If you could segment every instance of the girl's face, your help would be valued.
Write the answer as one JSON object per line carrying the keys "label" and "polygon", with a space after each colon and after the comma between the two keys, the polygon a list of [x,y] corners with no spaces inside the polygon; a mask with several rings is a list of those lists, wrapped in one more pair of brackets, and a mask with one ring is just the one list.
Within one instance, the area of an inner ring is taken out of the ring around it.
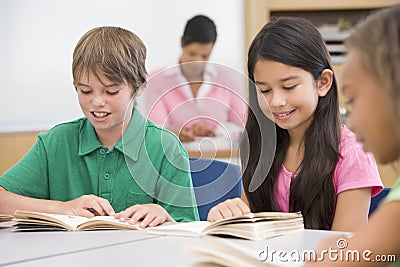
{"label": "girl's face", "polygon": [[100,81],[93,72],[90,71],[81,77],[76,85],[79,103],[84,114],[94,126],[97,134],[102,133],[107,133],[111,131],[119,131],[121,134],[123,130],[123,122],[126,122],[125,127],[127,127],[132,114],[133,105],[132,88],[126,84],[117,84],[108,80],[104,75],[99,75]]}
{"label": "girl's face", "polygon": [[300,68],[299,68],[273,61],[265,60],[259,60],[256,64],[254,70],[254,78],[257,88],[258,102],[262,110],[270,119],[274,120],[277,125],[283,129],[287,129],[289,133],[300,130],[300,134],[304,133],[313,120],[313,115],[316,109],[319,100],[319,96],[324,96],[329,90],[331,83],[326,91],[318,89],[318,82],[315,81],[310,73]]}
{"label": "girl's face", "polygon": [[356,134],[358,141],[362,143],[364,150],[372,152],[379,163],[388,163],[395,160],[400,157],[400,124],[396,119],[394,113],[394,106],[393,102],[383,86],[363,67],[359,51],[353,49],[347,54],[345,63],[343,66],[343,73],[342,77],[343,85],[343,93],[348,102],[350,112],[348,120],[348,126]]}
{"label": "girl's face", "polygon": [[204,69],[207,61],[208,61],[211,55],[214,44],[210,43],[203,44],[203,43],[194,42],[189,44],[182,47],[182,54],[180,59],[180,63],[192,63],[190,64],[185,64],[181,66],[184,68],[184,72],[192,76],[197,76],[202,75]]}

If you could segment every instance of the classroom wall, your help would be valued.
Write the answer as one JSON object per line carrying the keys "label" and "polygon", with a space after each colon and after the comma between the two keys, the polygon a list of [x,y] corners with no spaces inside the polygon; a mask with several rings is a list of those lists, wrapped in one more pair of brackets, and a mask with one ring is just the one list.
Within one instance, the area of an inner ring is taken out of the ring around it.
{"label": "classroom wall", "polygon": [[[148,52],[147,69],[151,70],[169,64],[177,63],[180,52],[180,39],[187,19],[198,14],[203,14],[212,18],[217,26],[218,38],[210,61],[225,64],[243,73],[245,65],[244,0],[115,0],[111,1],[103,0],[1,0],[0,5],[0,88],[1,92],[0,105],[0,132],[11,132],[45,130],[57,123],[74,119],[82,116],[72,84],[71,66],[73,49],[80,37],[91,28],[103,25],[112,25],[126,28],[138,34],[147,46]],[[143,101],[139,98],[139,109],[143,108]]]}

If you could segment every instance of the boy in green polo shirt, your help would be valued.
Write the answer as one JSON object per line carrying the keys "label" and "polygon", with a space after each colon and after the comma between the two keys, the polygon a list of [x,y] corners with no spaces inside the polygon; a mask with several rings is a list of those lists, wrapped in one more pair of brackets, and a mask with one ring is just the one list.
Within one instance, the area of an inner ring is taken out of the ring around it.
{"label": "boy in green polo shirt", "polygon": [[99,27],[91,30],[82,36],[74,50],[72,71],[79,102],[85,117],[74,121],[57,125],[46,133],[39,134],[37,141],[23,159],[0,177],[0,213],[13,213],[16,209],[63,214],[72,214],[89,217],[106,214],[113,215],[124,222],[128,217],[131,224],[140,223],[141,227],[154,226],[167,221],[188,221],[199,220],[189,169],[187,154],[176,136],[145,119],[134,106],[134,99],[145,86],[147,73],[145,67],[146,48],[140,39],[130,31],[116,27]]}

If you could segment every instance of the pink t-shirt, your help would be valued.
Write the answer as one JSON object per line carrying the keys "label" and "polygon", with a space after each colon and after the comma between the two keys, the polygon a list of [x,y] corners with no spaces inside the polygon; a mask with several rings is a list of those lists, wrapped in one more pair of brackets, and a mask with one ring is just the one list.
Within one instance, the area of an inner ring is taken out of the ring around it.
{"label": "pink t-shirt", "polygon": [[[340,157],[335,169],[333,179],[336,196],[344,191],[353,189],[371,187],[372,189],[371,195],[374,196],[380,192],[383,188],[383,185],[379,175],[378,169],[374,158],[372,154],[364,152],[361,145],[355,140],[355,136],[344,124],[341,128],[341,134],[339,147],[339,151],[342,157]],[[289,212],[289,205],[290,185],[293,174],[286,169],[283,164],[279,175],[276,187],[276,193],[275,200],[280,211]]]}
{"label": "pink t-shirt", "polygon": [[178,65],[168,68],[155,71],[151,74],[145,90],[146,110],[149,119],[158,125],[164,127],[173,126],[182,128],[189,127],[198,120],[206,121],[217,133],[225,133],[231,135],[237,135],[244,130],[247,105],[245,89],[246,87],[246,78],[240,73],[222,65],[214,64],[207,64],[203,77],[204,81],[198,91],[196,99],[193,94],[187,81],[182,74]]}

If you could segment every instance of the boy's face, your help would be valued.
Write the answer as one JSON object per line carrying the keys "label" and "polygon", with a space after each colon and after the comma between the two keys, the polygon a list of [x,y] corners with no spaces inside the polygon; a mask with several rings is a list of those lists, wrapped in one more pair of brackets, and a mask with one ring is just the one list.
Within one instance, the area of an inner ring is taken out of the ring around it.
{"label": "boy's face", "polygon": [[388,163],[397,159],[400,155],[400,126],[394,115],[393,103],[383,86],[363,67],[359,52],[354,49],[347,54],[345,63],[343,66],[343,74],[342,78],[343,84],[343,93],[348,103],[350,111],[348,122],[349,127],[357,136],[357,140],[363,144],[364,150],[372,152],[379,163]]}
{"label": "boy's face", "polygon": [[[100,81],[93,72],[90,71],[81,76],[76,85],[79,103],[84,114],[93,125],[98,135],[113,133],[122,133],[129,123],[132,114],[133,104],[132,90],[130,86],[126,84],[117,84],[108,80],[104,75],[99,75]],[[99,138],[101,142],[100,135]]]}

